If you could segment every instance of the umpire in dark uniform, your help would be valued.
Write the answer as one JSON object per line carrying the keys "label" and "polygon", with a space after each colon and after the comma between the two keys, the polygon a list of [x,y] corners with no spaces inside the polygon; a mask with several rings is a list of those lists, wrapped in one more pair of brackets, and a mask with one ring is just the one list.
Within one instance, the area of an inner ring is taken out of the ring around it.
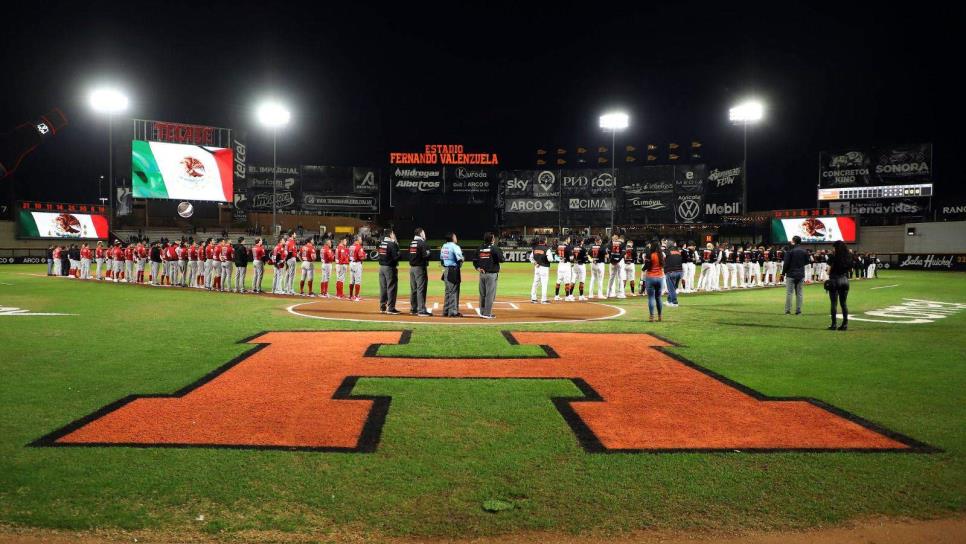
{"label": "umpire in dark uniform", "polygon": [[421,228],[417,228],[409,248],[410,278],[410,314],[422,317],[427,317],[432,315],[426,308],[426,299],[428,283],[427,270],[430,254],[430,250],[425,238],[425,231]]}
{"label": "umpire in dark uniform", "polygon": [[479,310],[480,317],[487,319],[493,319],[493,304],[495,299],[500,268],[500,264],[504,259],[500,247],[495,244],[495,237],[493,233],[488,232],[483,235],[483,243],[479,249],[474,264],[479,273],[479,291],[480,295]]}
{"label": "umpire in dark uniform", "polygon": [[397,316],[400,312],[395,308],[396,304],[398,282],[398,271],[399,249],[393,229],[387,229],[383,238],[378,247],[379,276],[380,298],[380,312]]}

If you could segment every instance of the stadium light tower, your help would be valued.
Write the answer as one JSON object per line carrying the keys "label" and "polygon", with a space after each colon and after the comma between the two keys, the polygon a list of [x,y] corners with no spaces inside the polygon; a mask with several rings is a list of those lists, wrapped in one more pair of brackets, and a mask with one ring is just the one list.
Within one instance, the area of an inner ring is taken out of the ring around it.
{"label": "stadium light tower", "polygon": [[729,109],[729,118],[732,123],[743,125],[743,156],[742,171],[744,178],[744,182],[742,186],[742,208],[741,213],[748,213],[747,200],[748,175],[747,160],[748,125],[762,121],[764,114],[764,106],[760,101],[752,99],[743,102]]}
{"label": "stadium light tower", "polygon": [[89,96],[89,102],[92,108],[97,112],[102,113],[106,113],[108,117],[109,146],[109,172],[108,179],[109,187],[108,194],[109,200],[112,204],[109,219],[109,228],[112,227],[113,215],[114,208],[113,203],[114,199],[112,195],[113,191],[113,118],[115,114],[122,112],[128,108],[128,98],[123,92],[116,88],[108,87],[101,87],[93,90]]}
{"label": "stadium light tower", "polygon": [[599,121],[600,128],[611,131],[612,137],[612,146],[611,144],[612,157],[611,161],[612,167],[612,178],[613,182],[611,194],[612,200],[611,220],[610,223],[611,234],[614,234],[614,223],[616,203],[616,188],[617,182],[615,157],[616,153],[615,147],[616,143],[616,134],[618,130],[625,130],[629,125],[629,118],[628,114],[621,112],[609,112],[600,116]]}
{"label": "stadium light tower", "polygon": [[277,141],[278,129],[288,123],[291,116],[290,112],[282,103],[272,100],[267,100],[259,105],[256,111],[256,115],[260,123],[264,126],[271,128],[273,132],[273,176],[272,199],[272,236],[275,236],[277,222],[276,221],[277,163]]}

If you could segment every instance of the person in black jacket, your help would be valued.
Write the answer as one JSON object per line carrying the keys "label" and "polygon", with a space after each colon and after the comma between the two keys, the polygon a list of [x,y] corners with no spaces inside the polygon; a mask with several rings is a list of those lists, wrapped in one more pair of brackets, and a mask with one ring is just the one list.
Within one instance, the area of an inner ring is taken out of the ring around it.
{"label": "person in black jacket", "polygon": [[245,237],[239,237],[236,244],[233,247],[233,258],[235,266],[234,274],[235,286],[235,291],[241,293],[245,293],[247,269],[247,265],[251,260],[249,255],[248,248],[244,245]]}
{"label": "person in black jacket", "polygon": [[801,245],[801,238],[798,236],[794,236],[792,242],[792,247],[786,252],[784,257],[783,268],[785,275],[786,294],[785,309],[785,314],[791,314],[792,296],[793,292],[796,297],[796,315],[802,314],[803,296],[803,290],[805,278],[805,267],[809,261],[809,256],[807,252]]}
{"label": "person in black jacket", "polygon": [[428,284],[427,268],[431,251],[425,239],[425,231],[421,228],[416,228],[413,239],[409,247],[410,281],[411,294],[410,299],[410,314],[422,317],[433,316],[426,308],[426,300]]}
{"label": "person in black jacket", "polygon": [[503,260],[503,255],[500,247],[495,244],[495,237],[493,233],[488,232],[483,235],[483,243],[479,249],[474,264],[479,273],[479,285],[480,301],[478,311],[481,318],[490,319],[494,318],[492,311],[495,299],[500,268],[500,264]]}
{"label": "person in black jacket", "polygon": [[[851,263],[851,256],[847,247],[843,241],[836,241],[833,246],[834,252],[830,261],[829,279],[825,283],[829,294],[831,303],[831,324],[828,330],[847,330],[848,320],[847,300],[849,291],[849,283],[848,276]],[[841,305],[843,320],[841,325],[836,328],[837,314],[836,302]]]}
{"label": "person in black jacket", "polygon": [[46,251],[47,272],[47,276],[53,276],[54,268],[54,264],[53,257],[54,245],[49,245]]}
{"label": "person in black jacket", "polygon": [[[683,255],[682,251],[677,245],[672,242],[668,242],[668,246],[665,251],[665,257],[664,270],[666,278],[666,283],[668,299],[666,305],[673,307],[678,307],[677,289],[683,274]],[[641,274],[646,277],[647,274]]]}
{"label": "person in black jacket", "polygon": [[396,304],[398,282],[398,271],[399,249],[393,229],[387,229],[384,237],[378,247],[380,299],[380,312],[397,316],[400,312],[395,308]]}

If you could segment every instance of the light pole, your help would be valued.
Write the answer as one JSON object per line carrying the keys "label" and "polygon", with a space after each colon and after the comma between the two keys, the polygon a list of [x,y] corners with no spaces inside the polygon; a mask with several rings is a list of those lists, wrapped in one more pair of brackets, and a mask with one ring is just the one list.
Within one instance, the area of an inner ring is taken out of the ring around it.
{"label": "light pole", "polygon": [[89,100],[91,107],[98,112],[108,114],[109,152],[109,170],[108,181],[109,185],[108,198],[111,203],[109,218],[109,231],[113,226],[113,221],[114,209],[112,193],[113,193],[113,119],[114,115],[127,109],[128,103],[128,98],[123,92],[115,88],[104,87],[96,89],[90,93]]}
{"label": "light pole", "polygon": [[621,112],[610,112],[600,116],[599,121],[600,128],[610,131],[612,135],[612,143],[611,147],[612,157],[611,161],[612,167],[612,173],[611,208],[610,233],[614,233],[615,214],[616,204],[616,188],[617,184],[616,167],[616,131],[626,129],[629,125],[629,118],[628,114]]}
{"label": "light pole", "polygon": [[743,156],[742,171],[744,183],[742,185],[742,208],[740,213],[744,214],[748,214],[747,197],[748,177],[747,158],[748,125],[759,121],[763,118],[764,108],[763,104],[759,101],[755,100],[747,100],[729,109],[729,118],[732,123],[741,124],[743,128]]}
{"label": "light pole", "polygon": [[257,109],[256,114],[259,121],[263,126],[272,128],[273,140],[273,174],[272,197],[272,236],[275,236],[277,222],[276,218],[277,214],[276,200],[277,186],[277,137],[279,127],[286,125],[289,121],[291,116],[289,110],[281,103],[273,100],[269,100],[260,104]]}

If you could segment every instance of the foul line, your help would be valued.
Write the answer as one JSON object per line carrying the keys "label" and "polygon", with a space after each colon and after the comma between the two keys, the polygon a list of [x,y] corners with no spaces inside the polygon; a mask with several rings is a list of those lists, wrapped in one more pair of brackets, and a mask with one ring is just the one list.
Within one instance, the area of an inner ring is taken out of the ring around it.
{"label": "foul line", "polygon": [[869,289],[871,290],[882,289],[887,288],[896,287],[900,285],[898,284],[892,284],[894,285],[890,285],[875,287]]}
{"label": "foul line", "polygon": [[577,323],[613,319],[621,317],[627,313],[624,308],[602,303],[589,303],[614,309],[617,313],[607,316],[591,318],[564,320],[527,321],[496,322],[488,320],[477,321],[473,319],[449,322],[439,321],[384,320],[356,319],[319,316],[300,313],[294,309],[307,304],[313,304],[314,301],[293,304],[285,309],[290,313],[298,317],[311,318],[329,321],[340,321],[365,323],[402,324],[419,324],[452,325],[457,326],[464,325],[473,326],[502,325],[517,325],[559,323]]}

